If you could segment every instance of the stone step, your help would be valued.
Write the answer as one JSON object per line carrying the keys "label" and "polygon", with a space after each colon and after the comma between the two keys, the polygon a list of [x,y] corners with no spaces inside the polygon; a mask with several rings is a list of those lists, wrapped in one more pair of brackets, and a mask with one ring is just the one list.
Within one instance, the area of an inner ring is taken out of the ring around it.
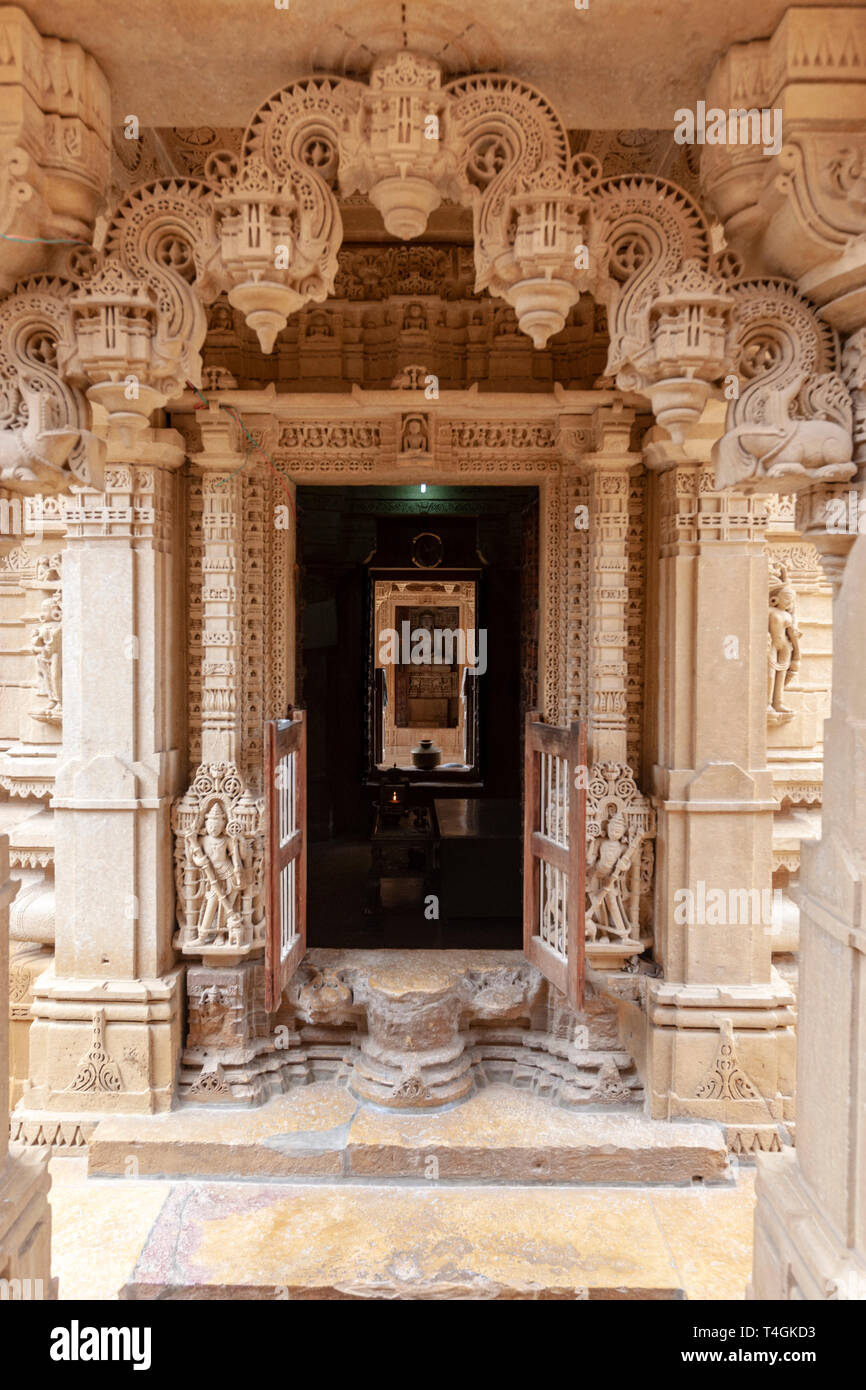
{"label": "stone step", "polygon": [[382,1299],[467,1300],[684,1299],[684,1279],[661,1222],[645,1193],[543,1186],[478,1187],[421,1185],[182,1183],[172,1186],[120,1296],[126,1299]]}
{"label": "stone step", "polygon": [[160,1116],[112,1116],[101,1120],[89,1142],[90,1177],[257,1178],[352,1180],[436,1179],[462,1182],[616,1184],[646,1183],[687,1184],[694,1180],[731,1181],[722,1129],[714,1123],[657,1121],[632,1112],[565,1111],[540,1096],[505,1085],[487,1086],[459,1104],[436,1111],[392,1111],[358,1101],[344,1085],[329,1081],[298,1087],[254,1110],[225,1106],[187,1106]]}

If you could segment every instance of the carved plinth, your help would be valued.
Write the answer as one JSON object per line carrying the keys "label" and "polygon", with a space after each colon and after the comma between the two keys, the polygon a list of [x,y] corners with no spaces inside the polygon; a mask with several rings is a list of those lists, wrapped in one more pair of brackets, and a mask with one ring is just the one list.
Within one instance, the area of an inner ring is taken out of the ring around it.
{"label": "carved plinth", "polygon": [[179,1095],[184,1100],[199,1103],[256,1103],[296,1082],[308,1080],[306,1061],[296,1030],[284,1026],[271,1032],[265,1006],[263,961],[249,960],[233,965],[193,965],[188,970],[189,1031],[182,1059]]}
{"label": "carved plinth", "polygon": [[400,998],[369,983],[367,989],[367,1033],[356,1061],[351,1084],[357,1095],[393,1108],[434,1106],[461,1099],[472,1089],[471,1065],[459,1027],[461,1004],[459,988],[451,985],[436,991],[409,991]]}
{"label": "carved plinth", "polygon": [[[24,1122],[21,1136],[29,1142],[74,1142],[78,1122],[101,1112],[154,1113],[171,1108],[181,1037],[182,971],[176,967],[157,979],[58,978],[49,966],[34,983],[30,1037],[30,1085],[13,1117]],[[59,1134],[55,1122],[60,1114],[67,1123],[61,1138],[38,1141],[32,1138],[37,1132]]]}
{"label": "carved plinth", "polygon": [[9,979],[9,1045],[8,1049],[10,1094],[10,1104],[13,1108],[26,1092],[30,1071],[29,1035],[31,1020],[31,1005],[34,983],[53,960],[52,948],[35,943],[13,943],[10,960]]}
{"label": "carved plinth", "polygon": [[647,1010],[650,1022],[647,1058],[651,1113],[655,1118],[712,1120],[723,1125],[730,1151],[740,1154],[779,1150],[794,1117],[793,1090],[795,1059],[793,996],[780,977],[766,986],[688,986],[653,981],[648,988]]}
{"label": "carved plinth", "polygon": [[[16,1145],[7,1148],[9,1096],[6,1062],[8,1054],[8,997],[7,993],[9,904],[17,889],[17,882],[9,880],[8,840],[0,836],[0,1061],[2,1065],[0,1076],[0,1224],[0,1280],[4,1281],[3,1297],[56,1298],[56,1288],[50,1280],[50,1252],[51,1218],[48,1196],[50,1180],[43,1154],[25,1153]],[[31,1281],[26,1289],[12,1281]]]}

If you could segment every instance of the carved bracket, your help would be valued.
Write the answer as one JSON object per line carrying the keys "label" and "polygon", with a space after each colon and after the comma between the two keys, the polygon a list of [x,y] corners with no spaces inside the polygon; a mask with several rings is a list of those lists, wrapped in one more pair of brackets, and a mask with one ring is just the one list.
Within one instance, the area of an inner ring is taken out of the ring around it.
{"label": "carved bracket", "polygon": [[844,481],[854,475],[851,398],[839,372],[839,343],[835,332],[789,282],[781,280],[739,280],[730,287],[737,307],[735,361],[740,391],[728,408],[725,433],[713,448],[717,488],[734,487],[743,492],[790,493],[818,482]]}

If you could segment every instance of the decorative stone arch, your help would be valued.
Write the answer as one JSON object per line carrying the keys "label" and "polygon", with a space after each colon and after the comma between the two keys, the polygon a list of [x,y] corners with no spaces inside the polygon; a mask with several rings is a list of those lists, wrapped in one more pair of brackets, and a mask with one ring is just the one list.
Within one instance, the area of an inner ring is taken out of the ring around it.
{"label": "decorative stone arch", "polygon": [[[476,282],[507,302],[537,342],[556,329],[564,307],[587,289],[607,305],[613,329],[609,367],[620,391],[600,408],[613,414],[581,439],[580,411],[566,398],[556,420],[561,457],[508,475],[542,477],[551,557],[552,620],[544,654],[546,708],[556,720],[585,711],[601,762],[618,763],[628,710],[627,621],[631,489],[640,461],[630,452],[631,409],[621,410],[623,393],[639,393],[675,438],[652,441],[670,468],[656,498],[671,545],[699,549],[713,521],[722,540],[745,534],[705,468],[681,453],[703,405],[732,368],[739,300],[725,257],[712,257],[705,217],[679,188],[648,178],[603,179],[597,160],[570,156],[562,123],[545,98],[518,81],[495,74],[440,83],[428,63],[409,56],[377,70],[378,94],[389,112],[405,78],[415,105],[405,140],[392,121],[373,135],[364,118],[372,85],[319,77],[295,83],[264,103],[248,128],[240,168],[215,160],[211,181],[159,180],[128,193],[110,219],[104,254],[81,260],[57,330],[71,354],[50,373],[76,397],[58,427],[90,428],[84,398],[109,410],[111,467],[101,497],[77,496],[69,513],[73,541],[93,540],[78,594],[100,579],[97,539],[122,537],[143,571],[155,558],[149,599],[161,614],[180,439],[148,428],[155,406],[193,404],[179,397],[187,380],[199,385],[204,305],[225,290],[268,346],[286,314],[325,298],[333,284],[341,231],[333,180],[364,189],[395,215],[419,214],[436,197],[455,195],[474,209]],[[190,681],[190,707],[202,717],[198,764],[229,761],[248,775],[260,759],[253,727],[285,684],[257,704],[256,661],[241,663],[239,653],[270,572],[261,524],[273,481],[263,468],[232,478],[244,457],[239,434],[217,402],[197,417],[205,448],[192,461],[191,532],[198,598],[190,613],[209,643],[195,650],[200,685]],[[170,805],[183,790],[179,751],[168,734],[139,757],[82,758],[59,779],[58,810],[84,823],[104,796],[119,827],[123,816],[166,830]],[[136,938],[135,983],[148,974],[146,1008],[164,1008],[162,1051],[148,1083],[161,1104],[170,1093],[179,1040],[178,983],[166,951],[143,930]],[[370,462],[360,450],[333,453],[333,477],[370,477]],[[26,401],[15,418],[32,456],[38,456],[46,430]],[[690,1002],[674,982],[652,1002],[661,1027]],[[579,635],[566,596],[585,581],[595,611]],[[116,998],[104,1025],[109,1049],[125,1010],[144,992],[131,987]],[[803,400],[804,420],[823,449],[825,396]],[[119,624],[142,598],[132,562],[114,617]],[[403,164],[426,184],[407,205],[392,197]],[[126,828],[112,831],[124,882],[136,883]],[[591,540],[563,524],[584,497],[594,524]],[[437,116],[442,134],[435,151],[423,147],[425,115]],[[260,400],[252,430],[266,438],[274,401]],[[76,475],[64,458],[52,485],[66,489]],[[145,923],[165,912],[162,902],[144,904]],[[625,255],[643,236],[646,249],[641,264]],[[394,469],[403,480],[411,476],[394,443]],[[477,474],[494,477],[501,465],[485,457]],[[477,476],[452,449],[461,479]],[[589,250],[586,266],[574,261],[577,239]],[[221,707],[225,679],[240,698]],[[733,424],[747,426],[754,392]],[[64,1026],[80,1015],[80,998],[70,1002]],[[42,1033],[50,1026],[53,997],[44,1002]],[[562,655],[577,648],[581,659],[564,670]],[[12,471],[3,479],[15,487],[33,483]],[[405,412],[422,416],[425,406],[407,398]],[[129,375],[137,378],[138,398],[124,391]],[[278,266],[274,251],[284,244],[291,254]],[[757,509],[745,517],[758,534]],[[245,588],[225,577],[249,575]],[[688,1114],[692,1093],[677,1096]],[[134,738],[132,717],[121,734]],[[737,793],[747,774],[729,783]]]}

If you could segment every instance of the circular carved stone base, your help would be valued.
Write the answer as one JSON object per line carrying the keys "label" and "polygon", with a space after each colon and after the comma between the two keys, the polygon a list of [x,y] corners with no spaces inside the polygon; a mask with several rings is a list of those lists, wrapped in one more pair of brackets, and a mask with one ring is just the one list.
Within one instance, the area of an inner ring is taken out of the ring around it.
{"label": "circular carved stone base", "polygon": [[367,1003],[367,1033],[362,1042],[352,1077],[351,1088],[359,1097],[393,1108],[416,1108],[442,1105],[465,1097],[472,1088],[471,1064],[464,1052],[464,1041],[459,1031],[461,1000],[458,989],[452,985],[428,991],[411,991],[401,997],[376,987],[370,982]]}

